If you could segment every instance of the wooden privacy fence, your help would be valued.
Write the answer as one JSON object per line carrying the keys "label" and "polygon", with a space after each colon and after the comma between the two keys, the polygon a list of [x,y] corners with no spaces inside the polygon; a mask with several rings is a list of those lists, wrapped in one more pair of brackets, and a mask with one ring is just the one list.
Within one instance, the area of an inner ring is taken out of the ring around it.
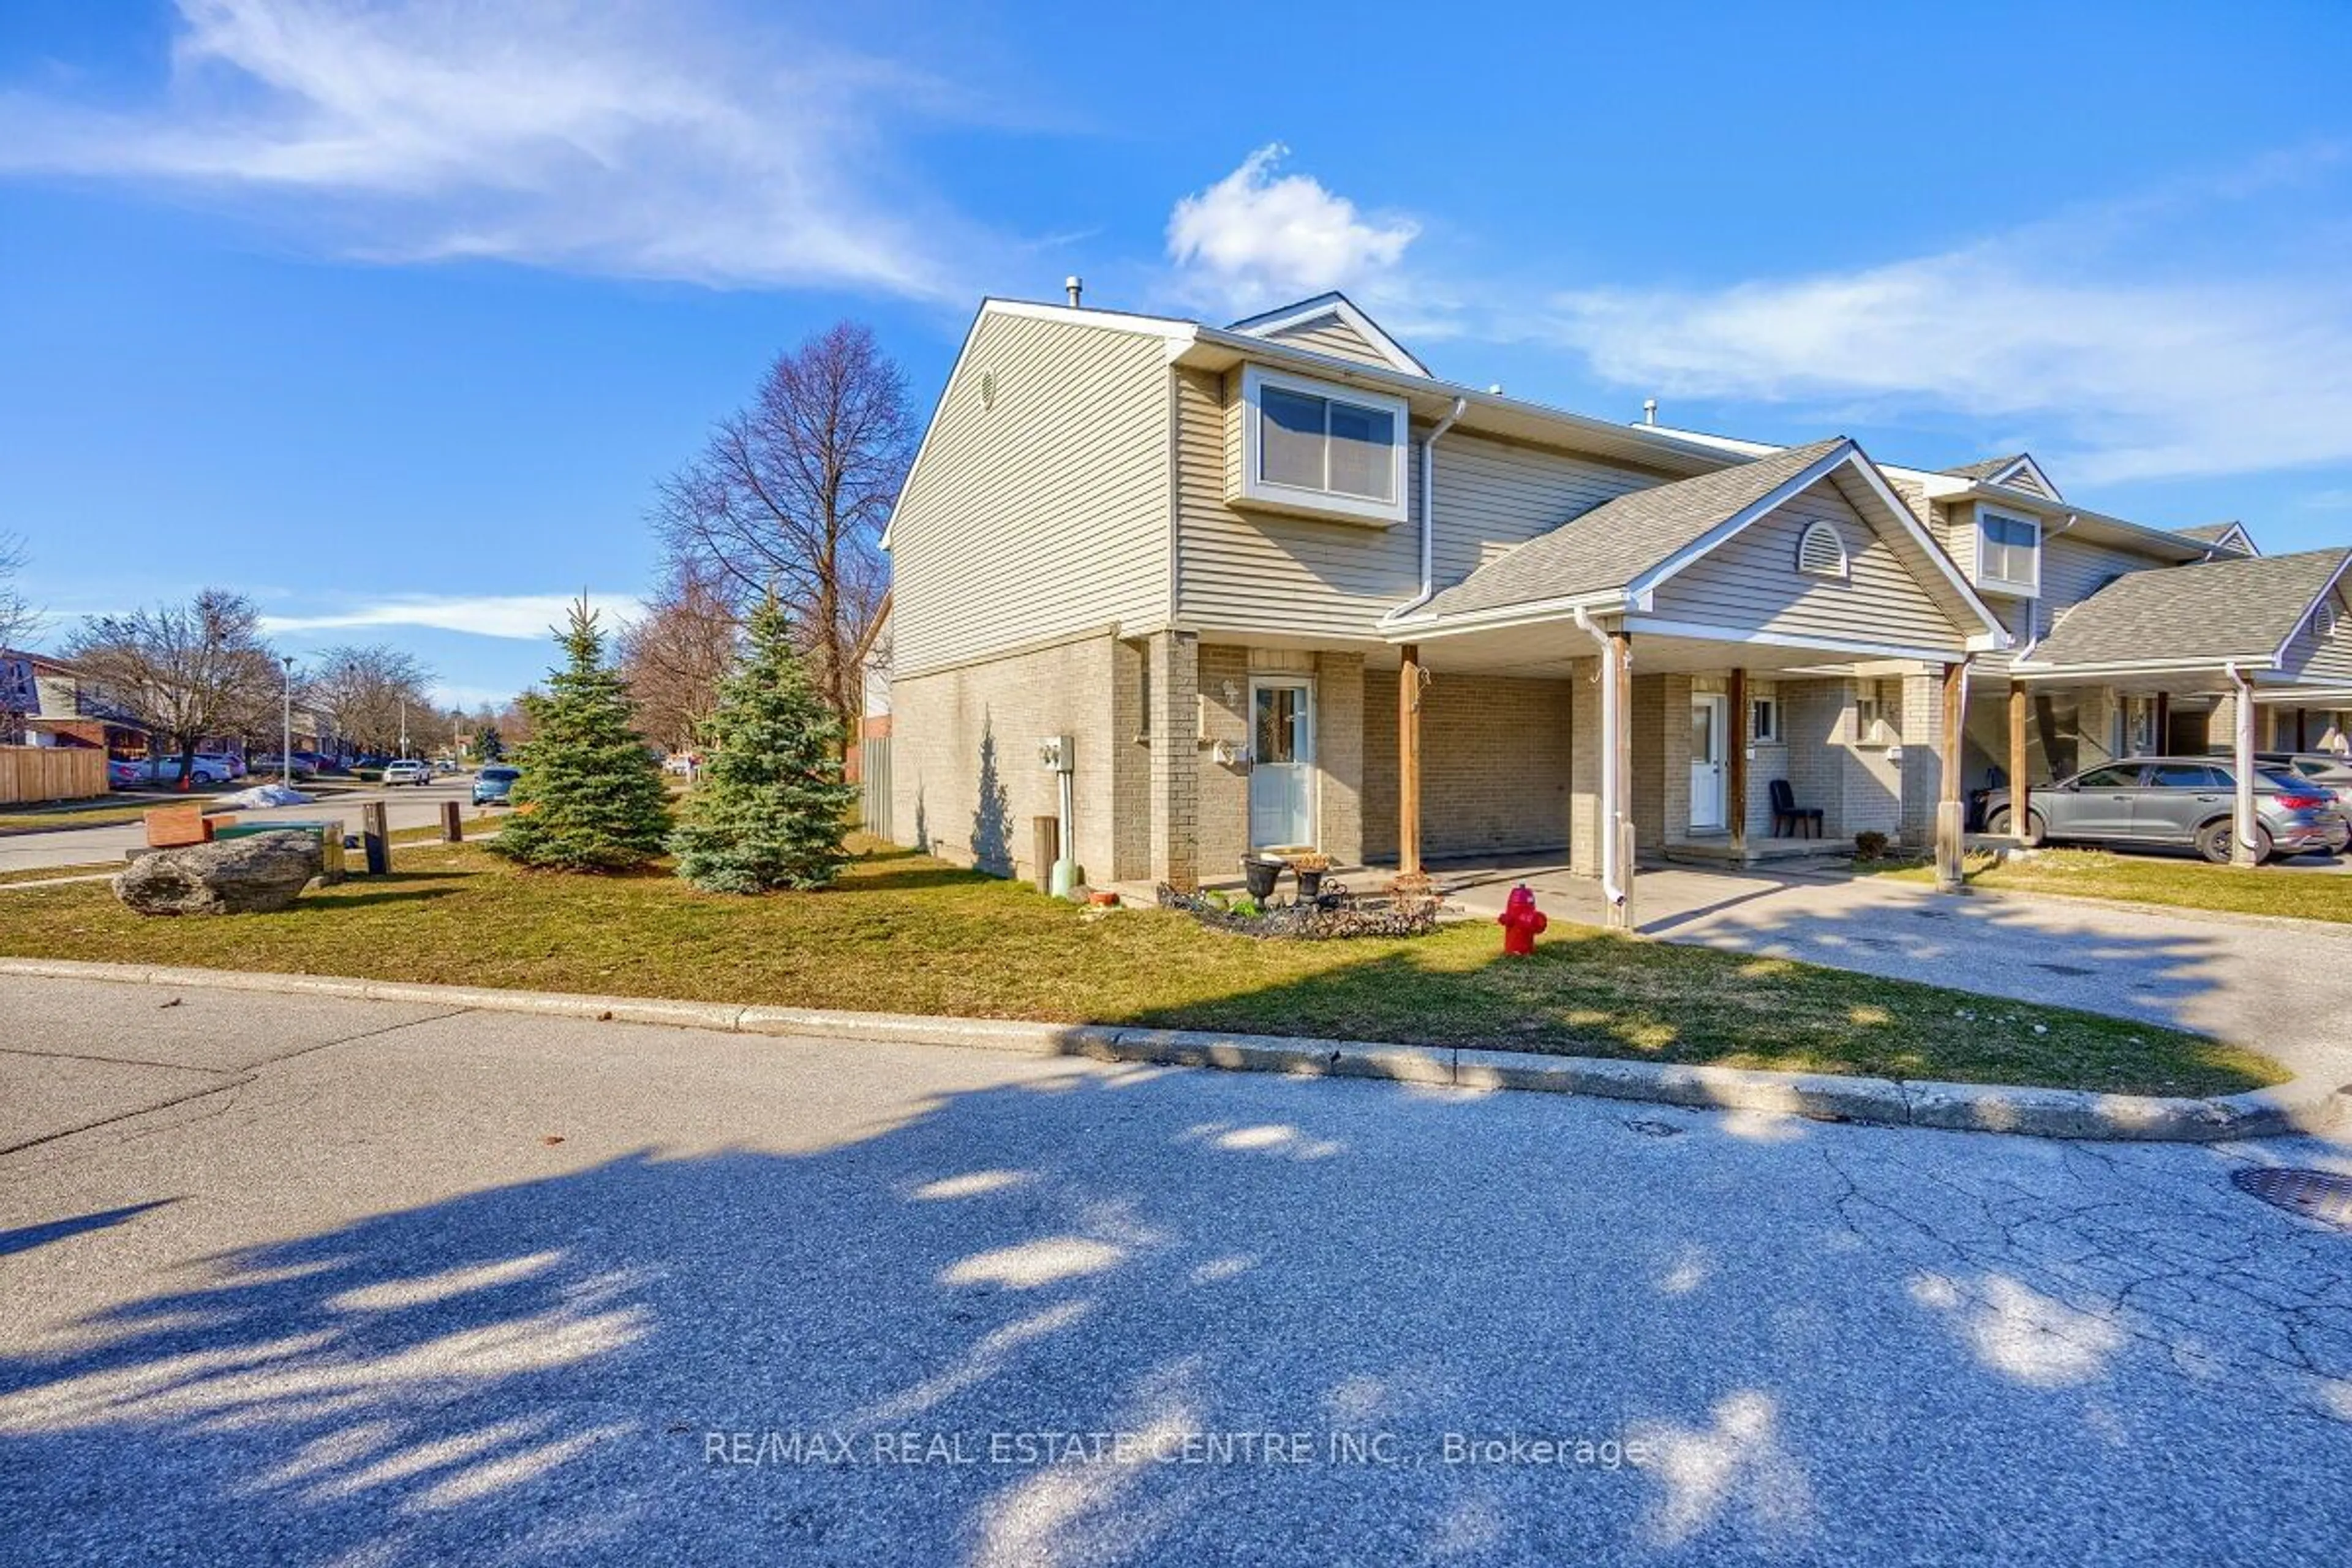
{"label": "wooden privacy fence", "polygon": [[0,746],[0,804],[79,798],[103,795],[108,792],[107,752],[96,748]]}

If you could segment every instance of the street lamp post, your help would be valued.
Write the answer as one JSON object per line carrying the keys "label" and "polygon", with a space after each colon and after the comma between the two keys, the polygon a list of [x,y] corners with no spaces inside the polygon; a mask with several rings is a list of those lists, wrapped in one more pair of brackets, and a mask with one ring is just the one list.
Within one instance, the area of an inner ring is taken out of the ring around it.
{"label": "street lamp post", "polygon": [[404,760],[409,754],[409,744],[404,698],[399,704],[399,756]]}
{"label": "street lamp post", "polygon": [[281,655],[285,671],[285,680],[283,693],[281,753],[281,781],[287,788],[292,789],[291,709],[293,655]]}

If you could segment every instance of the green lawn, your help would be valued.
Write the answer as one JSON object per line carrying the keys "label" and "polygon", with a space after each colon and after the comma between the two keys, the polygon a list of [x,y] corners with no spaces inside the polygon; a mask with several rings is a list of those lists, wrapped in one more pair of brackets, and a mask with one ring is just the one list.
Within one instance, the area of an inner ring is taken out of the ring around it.
{"label": "green lawn", "polygon": [[1560,921],[1528,960],[1501,961],[1496,930],[1483,921],[1448,927],[1425,939],[1268,943],[1210,931],[1172,912],[1139,909],[1096,920],[1026,889],[894,849],[867,854],[832,891],[758,899],[698,894],[667,874],[604,879],[518,871],[471,843],[403,847],[394,876],[314,892],[284,914],[215,920],[142,920],[118,905],[102,883],[29,890],[0,898],[0,952],[10,955],[168,963],[776,1005],[1196,1027],[1960,1080],[2072,1085],[2129,1092],[2223,1093],[2282,1080],[2283,1070],[2259,1055],[2175,1031],[1790,963],[1624,938]]}
{"label": "green lawn", "polygon": [[[2045,849],[1998,862],[1990,855],[1969,857],[1963,869],[1967,883],[1988,889],[2063,894],[2220,912],[2280,916],[2336,922],[2352,922],[2352,878],[2271,866],[2249,869],[2183,858],[2112,854],[2095,850]],[[1902,868],[1879,874],[1932,882],[1932,868]]]}

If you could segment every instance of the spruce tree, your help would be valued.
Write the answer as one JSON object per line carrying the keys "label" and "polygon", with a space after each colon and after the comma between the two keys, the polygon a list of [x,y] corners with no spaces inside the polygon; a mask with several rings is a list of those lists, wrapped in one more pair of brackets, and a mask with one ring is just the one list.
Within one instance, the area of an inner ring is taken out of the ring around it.
{"label": "spruce tree", "polygon": [[750,622],[748,659],[722,688],[716,710],[704,724],[706,772],[688,803],[686,823],[673,839],[679,875],[704,890],[743,893],[820,889],[834,879],[848,858],[843,841],[856,789],[842,780],[839,722],[816,691],[791,645],[789,617],[772,595],[756,609]]}
{"label": "spruce tree", "polygon": [[503,740],[494,723],[484,726],[475,736],[472,748],[477,759],[483,763],[493,763],[501,761],[506,753]]}
{"label": "spruce tree", "polygon": [[551,671],[549,692],[524,698],[532,730],[516,762],[520,771],[509,796],[517,808],[489,847],[524,865],[573,870],[625,870],[642,865],[662,854],[670,824],[667,792],[657,763],[631,724],[627,683],[604,661],[604,636],[583,596],[572,609],[569,627],[558,637],[567,667]]}

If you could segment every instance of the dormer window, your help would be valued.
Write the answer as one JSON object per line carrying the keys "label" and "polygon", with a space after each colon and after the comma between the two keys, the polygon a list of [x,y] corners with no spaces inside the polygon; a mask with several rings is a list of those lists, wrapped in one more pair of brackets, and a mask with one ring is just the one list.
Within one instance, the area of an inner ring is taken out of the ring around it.
{"label": "dormer window", "polygon": [[1849,574],[1849,558],[1841,534],[1834,525],[1825,521],[1816,521],[1806,526],[1800,538],[1797,552],[1797,570],[1804,574],[1845,580]]}
{"label": "dormer window", "polygon": [[1406,445],[1409,412],[1403,399],[1288,375],[1252,365],[1244,373],[1243,458],[1235,502],[1379,523],[1401,522],[1406,519]]}
{"label": "dormer window", "polygon": [[1978,544],[1978,584],[2028,595],[2039,593],[2040,525],[2029,519],[1979,508]]}

